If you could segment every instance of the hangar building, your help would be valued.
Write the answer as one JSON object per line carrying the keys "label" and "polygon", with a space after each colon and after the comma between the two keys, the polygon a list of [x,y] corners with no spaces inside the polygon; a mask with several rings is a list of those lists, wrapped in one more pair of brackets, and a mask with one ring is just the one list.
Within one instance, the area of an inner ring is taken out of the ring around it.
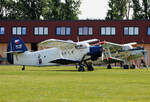
{"label": "hangar building", "polygon": [[38,43],[44,40],[52,38],[55,39],[70,40],[77,41],[77,39],[82,40],[80,41],[95,38],[99,39],[102,41],[106,41],[123,44],[126,43],[133,42],[137,42],[138,46],[142,46],[148,51],[146,61],[150,66],[150,21],[144,20],[93,20],[82,20],[62,21],[27,21],[21,20],[23,21],[0,20],[0,56],[5,57],[6,57],[6,52],[8,43],[13,36],[17,36],[21,37],[27,46],[29,50],[35,51],[39,49],[37,46]]}

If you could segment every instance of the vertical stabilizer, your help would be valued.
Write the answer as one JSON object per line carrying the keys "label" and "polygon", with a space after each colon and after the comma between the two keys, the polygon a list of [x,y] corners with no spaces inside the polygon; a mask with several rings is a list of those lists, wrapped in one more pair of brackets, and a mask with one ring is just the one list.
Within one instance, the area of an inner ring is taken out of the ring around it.
{"label": "vertical stabilizer", "polygon": [[10,41],[8,45],[7,52],[7,59],[9,63],[13,64],[13,54],[16,53],[22,53],[28,50],[27,49],[27,48],[24,43],[21,39],[20,37],[13,37]]}

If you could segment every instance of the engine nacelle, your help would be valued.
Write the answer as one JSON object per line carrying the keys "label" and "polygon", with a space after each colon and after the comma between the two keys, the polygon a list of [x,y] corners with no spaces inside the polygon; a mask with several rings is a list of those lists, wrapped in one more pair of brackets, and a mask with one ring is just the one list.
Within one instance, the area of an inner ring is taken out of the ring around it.
{"label": "engine nacelle", "polygon": [[88,54],[86,54],[91,56],[91,60],[94,61],[98,59],[98,57],[101,57],[103,52],[103,50],[102,46],[96,45],[95,46],[91,46],[89,50],[90,50]]}

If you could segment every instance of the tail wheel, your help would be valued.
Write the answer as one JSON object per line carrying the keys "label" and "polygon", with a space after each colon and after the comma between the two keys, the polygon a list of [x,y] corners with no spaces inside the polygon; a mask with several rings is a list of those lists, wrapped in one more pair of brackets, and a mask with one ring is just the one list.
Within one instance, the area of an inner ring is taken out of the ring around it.
{"label": "tail wheel", "polygon": [[23,64],[22,71],[24,71],[25,70],[25,66]]}

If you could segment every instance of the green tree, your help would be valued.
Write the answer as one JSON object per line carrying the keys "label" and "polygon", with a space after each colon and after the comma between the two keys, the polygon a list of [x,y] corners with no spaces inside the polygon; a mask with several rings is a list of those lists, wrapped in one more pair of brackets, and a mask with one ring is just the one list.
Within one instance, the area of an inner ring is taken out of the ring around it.
{"label": "green tree", "polygon": [[0,3],[0,19],[15,19],[16,15],[16,6],[15,1],[11,0],[7,1],[9,0],[1,0]]}
{"label": "green tree", "polygon": [[80,12],[79,8],[81,3],[80,0],[75,0],[77,1],[73,0],[65,0],[65,2],[66,3],[62,4],[63,9],[62,7],[63,11],[63,14],[61,15],[65,16],[62,18],[65,20],[77,20],[78,19],[78,15]]}
{"label": "green tree", "polygon": [[61,2],[61,0],[48,0],[48,2],[44,9],[43,10],[43,15],[44,19],[48,20],[52,19],[53,20],[74,20],[78,19],[78,14],[80,13],[79,9],[80,5],[80,0],[65,0],[65,2]]}
{"label": "green tree", "polygon": [[59,0],[47,0],[44,7],[43,6],[43,11],[42,15],[45,20],[60,20],[61,18],[60,11],[61,13],[61,1]]}
{"label": "green tree", "polygon": [[40,18],[42,14],[42,10],[43,2],[45,0],[35,0],[37,1],[33,0],[18,0],[18,2],[16,2],[17,8],[16,12],[17,10],[17,15],[19,19],[32,20],[40,20]]}
{"label": "green tree", "polygon": [[106,20],[123,20],[125,18],[127,10],[126,11],[126,7],[127,1],[125,0],[110,0],[108,4],[110,9],[109,9],[107,13]]}
{"label": "green tree", "polygon": [[143,0],[142,5],[143,3],[143,13],[144,19],[149,20],[150,18],[150,0]]}
{"label": "green tree", "polygon": [[142,8],[140,4],[139,0],[132,0],[133,4],[132,9],[133,7],[133,15],[132,19],[137,20],[143,19]]}

